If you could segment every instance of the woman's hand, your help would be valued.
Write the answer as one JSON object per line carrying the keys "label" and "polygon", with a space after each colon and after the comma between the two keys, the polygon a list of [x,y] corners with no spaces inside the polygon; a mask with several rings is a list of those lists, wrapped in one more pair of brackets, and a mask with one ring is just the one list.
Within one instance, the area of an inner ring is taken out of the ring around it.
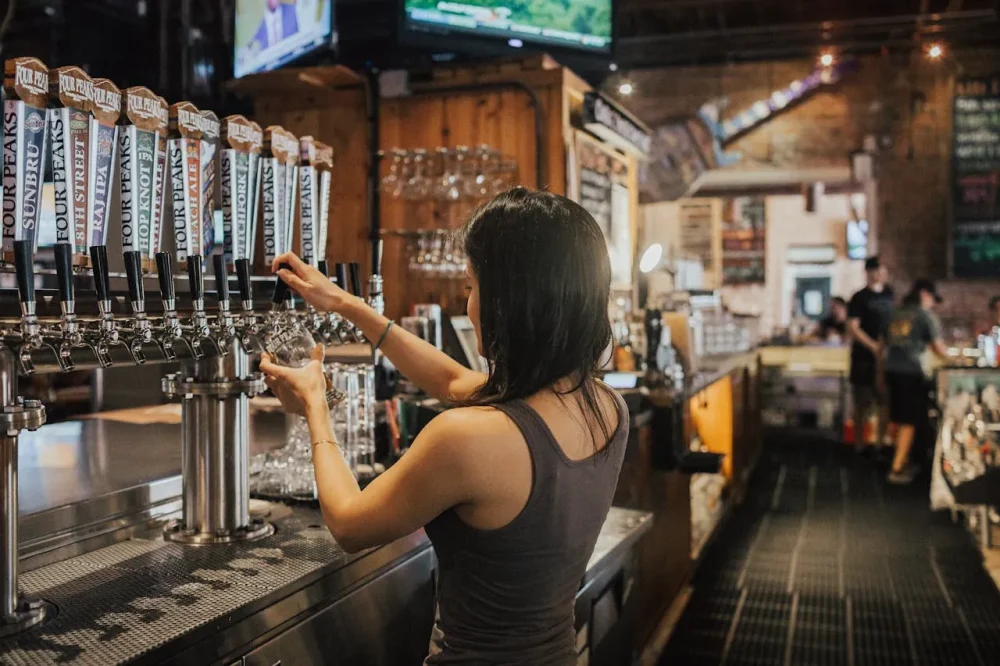
{"label": "woman's hand", "polygon": [[323,369],[324,347],[318,344],[312,351],[311,360],[306,366],[299,368],[292,368],[276,365],[268,353],[262,354],[260,369],[265,375],[266,383],[287,411],[304,416],[311,410],[327,408],[326,398],[327,384]]}
{"label": "woman's hand", "polygon": [[[343,289],[332,283],[328,277],[315,268],[304,262],[294,253],[288,252],[277,257],[272,264],[272,269],[290,288],[296,292],[308,303],[320,311],[342,314],[347,305],[359,300]],[[278,268],[283,264],[287,265],[290,269]]]}

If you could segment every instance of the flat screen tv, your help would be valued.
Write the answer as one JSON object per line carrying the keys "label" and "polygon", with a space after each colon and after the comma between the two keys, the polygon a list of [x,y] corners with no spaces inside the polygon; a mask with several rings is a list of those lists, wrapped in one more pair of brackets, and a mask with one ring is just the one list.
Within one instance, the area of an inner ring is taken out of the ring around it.
{"label": "flat screen tv", "polygon": [[274,69],[315,51],[330,48],[336,41],[334,26],[334,0],[236,0],[235,10],[234,51],[234,77],[238,78],[246,75]]}
{"label": "flat screen tv", "polygon": [[612,47],[613,23],[613,0],[405,0],[405,29],[410,33],[424,33],[432,35],[466,36],[501,42],[513,47],[551,48],[599,54],[610,54]]}

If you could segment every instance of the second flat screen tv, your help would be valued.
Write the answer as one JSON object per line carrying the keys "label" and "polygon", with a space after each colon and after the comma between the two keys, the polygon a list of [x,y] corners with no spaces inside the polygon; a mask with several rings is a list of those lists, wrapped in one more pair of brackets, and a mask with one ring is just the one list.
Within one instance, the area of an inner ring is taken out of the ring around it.
{"label": "second flat screen tv", "polygon": [[238,78],[250,74],[275,69],[311,52],[332,46],[336,40],[334,28],[334,0],[236,0],[235,15],[235,30],[234,77]]}
{"label": "second flat screen tv", "polygon": [[475,36],[505,41],[512,46],[554,47],[598,54],[611,53],[613,29],[613,0],[467,0],[460,2],[437,0],[405,0],[405,18],[407,31]]}

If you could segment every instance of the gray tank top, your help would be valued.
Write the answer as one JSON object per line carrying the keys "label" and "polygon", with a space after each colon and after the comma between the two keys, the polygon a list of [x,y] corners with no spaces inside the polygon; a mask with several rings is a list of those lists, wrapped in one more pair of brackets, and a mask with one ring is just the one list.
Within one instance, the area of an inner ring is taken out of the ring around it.
{"label": "gray tank top", "polygon": [[575,664],[574,601],[613,498],[628,439],[628,410],[621,396],[612,390],[618,410],[618,424],[606,449],[580,462],[568,459],[544,421],[532,407],[519,400],[496,406],[518,426],[527,444],[533,465],[533,479],[528,501],[518,516],[505,526],[495,530],[481,530],[469,526],[450,508],[425,527],[439,560],[438,611],[426,664],[530,664],[534,666]]}

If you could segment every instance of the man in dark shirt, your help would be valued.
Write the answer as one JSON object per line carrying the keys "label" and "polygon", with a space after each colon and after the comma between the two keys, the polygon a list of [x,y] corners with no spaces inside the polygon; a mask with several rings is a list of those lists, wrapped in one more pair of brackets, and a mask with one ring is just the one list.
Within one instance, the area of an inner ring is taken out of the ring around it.
{"label": "man in dark shirt", "polygon": [[876,436],[876,443],[882,443],[888,421],[884,412],[884,401],[878,389],[878,357],[880,353],[880,340],[890,320],[894,307],[894,295],[892,289],[886,284],[887,272],[877,257],[871,257],[865,262],[866,286],[852,297],[848,307],[848,328],[853,341],[851,349],[850,379],[854,404],[854,436],[856,449],[861,452],[867,444],[865,436],[865,426],[874,411],[879,426],[873,432]]}

